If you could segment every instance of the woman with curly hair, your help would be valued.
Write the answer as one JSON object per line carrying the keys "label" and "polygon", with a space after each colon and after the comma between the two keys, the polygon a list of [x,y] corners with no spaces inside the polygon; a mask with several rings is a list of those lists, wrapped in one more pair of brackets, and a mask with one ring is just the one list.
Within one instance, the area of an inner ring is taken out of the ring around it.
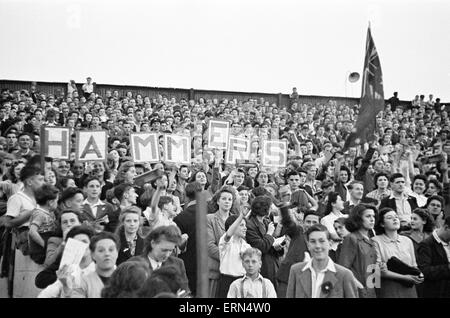
{"label": "woman with curly hair", "polygon": [[213,171],[211,184],[209,183],[207,174],[204,170],[199,170],[192,174],[191,179],[190,177],[189,183],[194,181],[199,182],[203,189],[204,190],[208,191],[208,198],[209,200],[220,187],[220,173],[218,173],[218,168],[214,168]]}
{"label": "woman with curly hair", "polygon": [[[412,212],[410,225],[412,230],[401,232],[400,234],[409,237],[413,242],[416,259],[419,257],[418,250],[420,243],[431,235],[434,229],[434,222],[433,218],[430,213],[426,210],[421,208],[417,208]],[[423,298],[423,287],[421,284],[416,286],[417,293],[419,298]]]}
{"label": "woman with curly hair", "polygon": [[148,277],[149,270],[147,263],[136,261],[128,261],[119,265],[112,275],[109,281],[109,284],[105,286],[101,292],[101,298],[131,298],[135,297],[137,292],[143,287]]}
{"label": "woman with curly hair", "polygon": [[245,186],[241,186],[237,188],[238,195],[240,199],[239,200],[240,204],[239,209],[239,211],[244,211],[244,214],[247,214],[249,212],[251,205],[251,203],[253,199],[250,195],[250,188],[249,188]]}
{"label": "woman with curly hair", "polygon": [[122,163],[118,170],[117,175],[114,181],[114,186],[118,185],[122,183],[134,184],[134,179],[136,176],[136,170],[134,162],[130,161],[127,161]]}
{"label": "woman with curly hair", "polygon": [[115,234],[119,237],[120,241],[120,245],[119,249],[118,258],[116,264],[119,265],[135,255],[139,255],[142,253],[144,246],[144,241],[141,237],[139,232],[140,226],[140,218],[141,212],[140,208],[135,206],[131,206],[122,210],[119,216],[119,220],[120,224],[116,230]]}
{"label": "woman with curly hair", "polygon": [[380,287],[377,291],[378,298],[417,298],[417,292],[415,286],[422,283],[424,279],[422,274],[418,270],[416,274],[403,274],[396,271],[388,265],[389,261],[397,263],[401,262],[407,265],[411,268],[417,268],[417,266],[413,244],[410,239],[398,233],[400,226],[400,220],[397,212],[390,208],[382,208],[379,213],[379,218],[375,228],[378,235],[372,238],[374,242],[377,255],[377,263],[380,267],[381,280]]}
{"label": "woman with curly hair", "polygon": [[414,247],[416,258],[418,257],[417,253],[419,244],[425,239],[431,235],[434,229],[434,222],[433,218],[430,213],[426,210],[421,208],[417,208],[412,212],[411,219],[411,230],[401,232],[400,234],[408,237],[412,240]]}
{"label": "woman with curly hair", "polygon": [[[116,176],[115,177],[113,185],[116,186],[120,184],[125,183],[132,185],[135,189],[136,193],[137,193],[139,198],[141,198],[141,195],[145,193],[144,192],[145,190],[141,187],[136,185],[134,180],[137,175],[136,170],[136,168],[134,162],[130,161],[124,161],[120,166]],[[139,208],[140,207],[144,209],[148,206],[142,205],[144,204],[139,204]]]}
{"label": "woman with curly hair", "polygon": [[56,186],[57,184],[57,174],[55,170],[51,169],[47,170],[46,170],[44,174],[44,181],[48,184],[53,185],[51,186]]}
{"label": "woman with curly hair", "polygon": [[234,192],[230,189],[225,188],[231,186],[226,186],[218,192],[212,199],[216,204],[217,208],[213,214],[207,214],[207,221],[208,245],[209,283],[210,291],[209,296],[212,298],[216,298],[217,286],[220,276],[219,268],[220,262],[219,243],[220,239],[225,233],[225,223],[229,216],[235,199]]}
{"label": "woman with curly hair", "polygon": [[240,210],[240,206],[241,202],[239,193],[238,193],[237,189],[230,185],[223,185],[219,190],[215,192],[211,199],[207,202],[207,212],[208,214],[212,214],[216,213],[219,209],[218,200],[223,190],[230,192],[233,196],[233,204],[231,208],[231,214],[236,214],[237,216]]}
{"label": "woman with curly hair", "polygon": [[329,232],[331,240],[331,250],[336,251],[339,243],[342,241],[338,234],[336,232],[334,228],[334,221],[341,217],[347,217],[347,215],[343,214],[342,211],[344,208],[344,202],[340,196],[337,192],[332,192],[328,194],[328,200],[325,212],[325,216],[321,219],[320,223],[326,226]]}
{"label": "woman with curly hair", "polygon": [[355,206],[348,218],[346,220],[345,225],[350,234],[345,237],[340,247],[337,263],[351,270],[358,281],[358,293],[360,298],[376,298],[374,286],[368,286],[368,277],[375,268],[377,259],[375,244],[370,238],[373,234],[373,230],[375,225],[375,219],[378,212],[375,206],[360,204]]}
{"label": "woman with curly hair", "polygon": [[443,188],[441,184],[438,180],[432,179],[430,180],[428,180],[426,187],[425,195],[428,197],[435,195],[442,195],[442,190]]}
{"label": "woman with curly hair", "polygon": [[369,198],[375,199],[379,202],[377,208],[381,202],[381,200],[387,197],[390,197],[391,193],[391,189],[388,189],[389,183],[389,178],[387,173],[383,172],[378,172],[380,173],[375,174],[374,179],[375,190],[371,191],[365,196]]}
{"label": "woman with curly hair", "polygon": [[254,186],[255,188],[260,186],[265,187],[270,181],[270,177],[268,173],[261,171],[259,171],[256,176],[255,179]]}
{"label": "woman with curly hair", "polygon": [[20,178],[20,172],[25,165],[24,161],[13,161],[12,166],[8,169],[7,173],[3,177],[4,181],[0,181],[0,190],[4,195],[6,200],[14,194],[19,191],[23,190],[24,185]]}

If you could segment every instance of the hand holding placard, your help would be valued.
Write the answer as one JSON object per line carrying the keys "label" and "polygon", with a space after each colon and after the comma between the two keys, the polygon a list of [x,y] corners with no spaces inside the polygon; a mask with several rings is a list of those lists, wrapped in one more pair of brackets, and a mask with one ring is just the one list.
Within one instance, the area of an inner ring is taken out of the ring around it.
{"label": "hand holding placard", "polygon": [[61,283],[63,287],[63,290],[65,294],[70,294],[74,284],[74,276],[72,275],[73,271],[73,269],[68,265],[64,265],[63,267],[56,271],[56,274],[58,279]]}
{"label": "hand holding placard", "polygon": [[60,268],[61,270],[64,265],[68,265],[69,267],[73,265],[79,265],[89,245],[85,243],[71,238],[69,238],[66,243],[65,246],[62,258],[60,263],[59,270]]}

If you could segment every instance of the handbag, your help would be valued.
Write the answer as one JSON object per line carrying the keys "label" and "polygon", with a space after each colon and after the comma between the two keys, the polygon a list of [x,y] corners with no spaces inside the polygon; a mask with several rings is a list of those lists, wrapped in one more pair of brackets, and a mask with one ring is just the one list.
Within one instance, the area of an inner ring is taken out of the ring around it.
{"label": "handbag", "polygon": [[[402,275],[407,275],[418,276],[422,273],[421,272],[417,267],[410,266],[405,263],[399,259],[397,257],[393,256],[386,263],[388,270]],[[399,280],[400,283],[406,287],[410,287],[414,286],[414,283],[406,282],[402,280]]]}

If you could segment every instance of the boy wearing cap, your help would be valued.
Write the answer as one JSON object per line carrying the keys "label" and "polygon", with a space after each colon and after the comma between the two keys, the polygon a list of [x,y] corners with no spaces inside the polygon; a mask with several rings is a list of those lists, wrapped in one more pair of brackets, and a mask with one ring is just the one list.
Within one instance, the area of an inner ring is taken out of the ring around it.
{"label": "boy wearing cap", "polygon": [[304,141],[309,140],[308,134],[309,132],[309,128],[308,124],[303,124],[301,130],[300,134],[298,136],[298,140],[301,142],[306,142]]}
{"label": "boy wearing cap", "polygon": [[161,120],[157,117],[153,117],[155,118],[151,119],[150,123],[151,127],[151,131],[154,132],[159,132],[161,127]]}

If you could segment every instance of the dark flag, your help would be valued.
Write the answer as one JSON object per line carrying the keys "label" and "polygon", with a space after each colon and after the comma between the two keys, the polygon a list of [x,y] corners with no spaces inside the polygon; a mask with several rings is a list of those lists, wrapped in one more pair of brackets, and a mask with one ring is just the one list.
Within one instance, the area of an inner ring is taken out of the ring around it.
{"label": "dark flag", "polygon": [[376,117],[379,112],[383,110],[385,105],[383,88],[382,73],[380,61],[371,33],[370,26],[367,33],[366,48],[362,84],[362,88],[359,113],[357,121],[354,128],[346,140],[344,150],[355,145],[359,145],[374,139],[374,134],[376,126]]}

